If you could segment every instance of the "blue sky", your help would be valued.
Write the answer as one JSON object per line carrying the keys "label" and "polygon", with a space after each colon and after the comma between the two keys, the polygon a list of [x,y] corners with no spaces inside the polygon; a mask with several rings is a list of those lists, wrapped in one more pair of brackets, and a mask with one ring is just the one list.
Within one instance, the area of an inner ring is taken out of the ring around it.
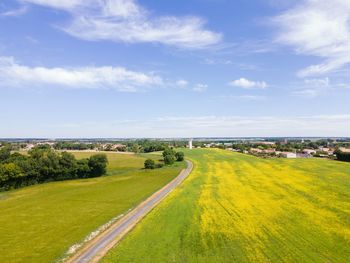
{"label": "blue sky", "polygon": [[171,1],[149,0],[2,0],[0,6],[0,137],[188,137],[213,136],[350,136],[350,109],[348,105],[350,97],[349,73],[350,51],[350,2],[346,0],[292,0],[284,1],[272,0],[238,1],[220,0],[187,0]]}

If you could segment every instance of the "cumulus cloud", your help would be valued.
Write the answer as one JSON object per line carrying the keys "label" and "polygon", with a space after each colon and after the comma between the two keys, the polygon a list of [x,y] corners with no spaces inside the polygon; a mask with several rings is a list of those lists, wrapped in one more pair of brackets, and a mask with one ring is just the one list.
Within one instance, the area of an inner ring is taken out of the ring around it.
{"label": "cumulus cloud", "polygon": [[69,88],[95,88],[113,89],[121,91],[132,92],[143,90],[155,86],[162,85],[162,78],[152,73],[147,73],[132,71],[126,69],[122,67],[113,67],[109,66],[99,67],[72,67],[68,68],[62,67],[55,67],[51,68],[43,67],[32,67],[20,64],[11,57],[0,57],[0,86],[23,87],[41,86],[46,87],[51,85],[54,86]]}
{"label": "cumulus cloud", "polygon": [[346,0],[335,0],[331,1],[325,0],[303,0],[296,6],[288,10],[282,14],[274,18],[273,21],[279,28],[279,33],[276,41],[294,47],[295,51],[300,54],[309,55],[323,58],[323,62],[319,64],[311,65],[299,71],[298,75],[301,77],[308,77],[314,75],[320,75],[332,72],[340,69],[350,63],[350,1]]}
{"label": "cumulus cloud", "polygon": [[245,78],[241,78],[236,80],[235,80],[229,83],[230,86],[238,87],[246,89],[264,89],[269,86],[267,84],[265,81],[252,81]]}
{"label": "cumulus cloud", "polygon": [[139,5],[135,0],[101,0],[97,1],[89,0],[66,0],[62,1],[54,0],[21,0],[25,2],[48,7],[63,10],[72,14],[72,20],[66,25],[60,28],[65,32],[75,37],[86,40],[95,41],[106,40],[118,42],[135,43],[158,43],[182,48],[191,49],[205,48],[211,46],[220,42],[222,38],[221,34],[209,30],[205,28],[205,22],[202,18],[194,16],[186,16],[182,17],[174,16],[162,16],[156,17],[147,10]]}

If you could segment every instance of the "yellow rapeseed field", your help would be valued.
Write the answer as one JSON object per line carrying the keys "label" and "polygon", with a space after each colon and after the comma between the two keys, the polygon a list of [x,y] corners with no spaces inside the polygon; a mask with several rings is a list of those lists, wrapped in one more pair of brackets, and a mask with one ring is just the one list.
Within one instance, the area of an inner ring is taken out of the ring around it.
{"label": "yellow rapeseed field", "polygon": [[195,150],[185,152],[195,164],[195,168],[189,179],[157,208],[118,246],[105,258],[105,262],[171,262],[349,262],[350,256],[350,164],[327,160],[313,159],[261,159],[246,155],[233,153],[221,150]]}

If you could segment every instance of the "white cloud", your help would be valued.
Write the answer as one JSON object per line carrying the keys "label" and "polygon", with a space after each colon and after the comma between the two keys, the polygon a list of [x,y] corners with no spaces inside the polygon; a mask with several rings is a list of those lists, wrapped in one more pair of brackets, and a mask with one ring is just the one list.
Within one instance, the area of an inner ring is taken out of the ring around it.
{"label": "white cloud", "polygon": [[325,78],[324,78],[305,79],[303,83],[299,85],[297,89],[293,91],[293,94],[304,97],[308,98],[312,98],[320,96],[329,94],[332,92],[337,92],[343,89],[345,89],[349,87],[346,83],[342,83],[338,82],[334,83],[327,77]]}
{"label": "white cloud", "polygon": [[305,79],[303,84],[299,87],[292,94],[297,95],[302,97],[311,98],[317,97],[326,93],[330,88],[330,81],[328,77],[327,78],[317,79]]}
{"label": "white cloud", "polygon": [[199,83],[195,85],[193,89],[193,91],[198,92],[203,92],[207,90],[208,86],[207,84],[206,84]]}
{"label": "white cloud", "polygon": [[156,86],[162,85],[162,78],[151,73],[147,73],[132,71],[126,69],[122,67],[113,67],[109,66],[99,67],[73,67],[69,68],[57,67],[52,68],[42,67],[31,67],[20,64],[10,57],[0,57],[0,86],[24,87],[41,86],[46,87],[51,85],[54,86],[69,88],[95,88],[113,89],[121,91],[133,92]]}
{"label": "white cloud", "polygon": [[207,58],[205,59],[204,59],[203,63],[207,65],[221,65],[219,64],[226,65],[230,65],[234,63],[232,61],[227,59],[228,60],[218,59],[211,59]]}
{"label": "white cloud", "polygon": [[255,95],[246,94],[242,95],[221,95],[216,98],[218,98],[226,100],[234,100],[251,101],[262,101],[267,99],[267,97],[265,96]]}
{"label": "white cloud", "polygon": [[189,82],[188,84],[188,81],[181,79],[182,80],[178,80],[176,83],[176,87],[177,86],[181,88],[184,88],[188,86]]}
{"label": "white cloud", "polygon": [[[65,10],[70,11],[72,11],[85,6],[87,4],[89,4],[94,3],[90,0],[83,1],[81,0],[18,0],[21,2],[26,3],[39,5],[47,7]],[[85,1],[85,5],[84,3]]]}
{"label": "white cloud", "polygon": [[315,86],[325,87],[329,87],[330,83],[330,79],[327,77],[328,78],[318,79],[308,79],[304,80],[305,84]]}
{"label": "white cloud", "polygon": [[158,43],[183,48],[193,49],[204,48],[211,46],[220,42],[222,37],[221,34],[205,29],[205,21],[201,18],[194,16],[186,16],[182,17],[172,16],[165,16],[155,17],[148,11],[142,7],[134,0],[102,0],[98,1],[86,0],[63,1],[53,0],[21,0],[25,2],[68,11],[72,16],[72,21],[67,25],[60,28],[72,36],[82,39],[93,41],[108,40],[117,42],[136,43]]}
{"label": "white cloud", "polygon": [[26,6],[23,6],[17,9],[9,10],[2,13],[0,13],[0,16],[9,17],[15,17],[20,16],[26,13],[28,9]]}
{"label": "white cloud", "polygon": [[25,39],[29,42],[33,44],[38,44],[41,42],[39,40],[31,36],[26,36]]}
{"label": "white cloud", "polygon": [[264,96],[248,95],[240,95],[238,96],[233,96],[230,98],[242,99],[240,100],[256,101],[263,100],[267,98]]}
{"label": "white cloud", "polygon": [[323,92],[324,91],[312,88],[308,88],[304,89],[299,89],[293,92],[293,94],[299,96],[308,98],[312,98],[320,96]]}
{"label": "white cloud", "polygon": [[252,81],[245,78],[241,78],[236,80],[235,80],[229,83],[230,86],[241,87],[239,88],[250,89],[264,89],[269,86],[267,84],[265,81]]}
{"label": "white cloud", "polygon": [[299,71],[298,76],[305,77],[315,75],[321,75],[341,69],[350,62],[350,1],[346,0],[304,0],[295,7],[289,10],[272,20],[280,29],[277,40],[284,44],[294,47],[297,53],[319,57],[325,59],[322,63],[309,66]]}

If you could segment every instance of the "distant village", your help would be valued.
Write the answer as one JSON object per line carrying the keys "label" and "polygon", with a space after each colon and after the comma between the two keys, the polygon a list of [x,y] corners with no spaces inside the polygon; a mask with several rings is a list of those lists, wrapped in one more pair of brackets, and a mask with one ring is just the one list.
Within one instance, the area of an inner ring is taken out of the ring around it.
{"label": "distant village", "polygon": [[263,157],[271,157],[294,158],[309,158],[313,157],[330,158],[335,158],[336,156],[335,151],[339,150],[343,152],[349,152],[350,154],[350,149],[343,147],[336,148],[331,146],[320,146],[313,148],[301,147],[303,148],[291,148],[286,151],[282,150],[278,150],[278,147],[273,143],[261,144],[264,145],[268,145],[268,148],[258,146],[246,147],[249,149],[244,150],[238,149],[231,147],[226,148],[226,150],[232,150],[232,151],[245,153]]}
{"label": "distant village", "polygon": [[314,157],[323,158],[336,159],[337,151],[346,154],[350,154],[350,139],[327,139],[323,138],[315,139],[286,138],[268,139],[223,139],[218,138],[212,139],[197,138],[197,139],[125,139],[120,141],[91,139],[87,140],[48,140],[44,139],[40,140],[16,140],[0,142],[0,146],[10,142],[13,150],[22,151],[29,151],[35,147],[49,147],[56,150],[75,151],[107,151],[129,153],[136,153],[161,151],[168,147],[172,147],[177,148],[181,147],[194,148],[215,148],[252,155],[264,158],[310,158]]}
{"label": "distant village", "polygon": [[210,148],[221,148],[230,151],[243,153],[265,158],[279,157],[282,158],[310,158],[314,157],[335,159],[337,151],[350,154],[350,143],[346,140],[341,141],[329,140],[325,140],[307,141],[302,139],[298,141],[294,140],[289,142],[287,138],[281,141],[260,141],[230,142],[219,143],[217,142],[206,143],[199,146],[194,147],[199,148],[203,147]]}

